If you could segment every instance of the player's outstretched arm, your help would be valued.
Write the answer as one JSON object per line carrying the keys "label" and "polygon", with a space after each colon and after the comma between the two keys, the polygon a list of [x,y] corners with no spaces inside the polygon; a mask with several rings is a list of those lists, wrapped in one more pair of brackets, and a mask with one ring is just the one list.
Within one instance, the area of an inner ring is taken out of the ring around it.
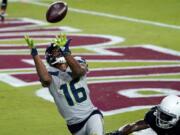
{"label": "player's outstretched arm", "polygon": [[73,78],[78,78],[82,76],[86,73],[86,70],[83,68],[81,66],[74,58],[71,54],[71,52],[69,48],[69,47],[71,40],[72,39],[67,39],[66,35],[62,34],[61,34],[59,35],[58,35],[54,41],[55,44],[59,46],[61,52],[65,58],[67,63],[72,71],[72,74]]}
{"label": "player's outstretched arm", "polygon": [[144,129],[149,128],[149,125],[144,122],[146,121],[142,120],[140,120],[132,124],[129,124],[123,127],[120,131],[121,134],[124,135],[130,135],[128,134],[132,133],[136,131],[139,131]]}
{"label": "player's outstretched arm", "polygon": [[38,56],[38,52],[34,44],[34,41],[30,38],[28,37],[30,36],[26,36],[24,37],[26,42],[28,46],[31,50],[31,54],[34,61],[37,72],[39,77],[42,84],[42,86],[46,87],[50,85],[51,81],[51,77],[48,72],[46,68],[39,55]]}
{"label": "player's outstretched arm", "polygon": [[136,122],[135,123],[126,125],[118,130],[104,134],[107,135],[128,135],[136,131],[142,130],[150,127],[145,123],[145,121],[144,120],[140,120]]}

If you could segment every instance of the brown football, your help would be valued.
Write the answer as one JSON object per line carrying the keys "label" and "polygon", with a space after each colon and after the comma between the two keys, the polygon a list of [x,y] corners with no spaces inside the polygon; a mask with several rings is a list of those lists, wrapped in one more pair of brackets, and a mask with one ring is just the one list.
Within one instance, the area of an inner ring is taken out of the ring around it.
{"label": "brown football", "polygon": [[52,3],[49,7],[46,13],[46,20],[51,23],[55,23],[60,21],[66,16],[68,9],[68,7],[66,3],[61,1],[57,1],[57,2]]}

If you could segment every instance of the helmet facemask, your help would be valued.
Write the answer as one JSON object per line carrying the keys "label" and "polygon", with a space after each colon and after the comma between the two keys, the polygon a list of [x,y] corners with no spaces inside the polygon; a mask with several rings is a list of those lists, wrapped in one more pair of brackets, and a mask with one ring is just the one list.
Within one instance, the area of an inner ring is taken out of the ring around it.
{"label": "helmet facemask", "polygon": [[156,112],[155,111],[156,121],[156,125],[161,128],[164,129],[169,129],[175,126],[179,119],[179,118],[176,117],[176,115],[168,113],[164,111],[158,106]]}
{"label": "helmet facemask", "polygon": [[54,67],[56,64],[61,63],[61,64],[66,63],[66,61],[64,57],[62,55],[60,49],[56,46],[53,45],[55,44],[51,44],[46,50],[45,55],[46,60],[49,65]]}

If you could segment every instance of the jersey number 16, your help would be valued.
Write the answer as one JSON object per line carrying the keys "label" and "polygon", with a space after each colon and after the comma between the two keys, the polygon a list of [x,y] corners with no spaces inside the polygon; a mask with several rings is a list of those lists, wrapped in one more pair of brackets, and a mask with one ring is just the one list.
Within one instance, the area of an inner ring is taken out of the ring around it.
{"label": "jersey number 16", "polygon": [[60,89],[62,89],[64,93],[66,99],[69,105],[72,106],[76,103],[74,102],[80,103],[86,100],[87,98],[86,92],[84,88],[83,87],[77,88],[75,88],[75,84],[76,82],[72,80],[70,83],[65,84],[61,85]]}

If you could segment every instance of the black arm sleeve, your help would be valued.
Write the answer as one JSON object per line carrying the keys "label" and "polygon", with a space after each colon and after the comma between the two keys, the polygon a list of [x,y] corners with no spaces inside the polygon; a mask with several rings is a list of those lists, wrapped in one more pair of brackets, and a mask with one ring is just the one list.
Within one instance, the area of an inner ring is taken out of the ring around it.
{"label": "black arm sleeve", "polygon": [[2,10],[6,10],[8,2],[8,0],[2,0],[1,9]]}

